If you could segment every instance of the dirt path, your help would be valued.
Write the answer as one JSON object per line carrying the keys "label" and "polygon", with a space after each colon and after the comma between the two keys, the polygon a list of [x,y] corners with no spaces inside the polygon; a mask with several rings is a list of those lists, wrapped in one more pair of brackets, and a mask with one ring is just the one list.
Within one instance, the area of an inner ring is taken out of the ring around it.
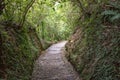
{"label": "dirt path", "polygon": [[64,50],[63,50],[66,43],[66,41],[62,41],[64,42],[59,42],[61,43],[54,44],[46,50],[46,53],[40,56],[38,60],[36,62],[33,73],[32,78],[32,80],[80,80],[77,73],[75,71],[70,63],[68,62],[63,53]]}

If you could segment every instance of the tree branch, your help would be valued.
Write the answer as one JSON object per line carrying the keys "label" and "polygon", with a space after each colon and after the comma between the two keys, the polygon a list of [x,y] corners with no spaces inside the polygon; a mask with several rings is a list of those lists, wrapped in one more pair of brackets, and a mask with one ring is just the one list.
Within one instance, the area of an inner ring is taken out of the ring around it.
{"label": "tree branch", "polygon": [[23,18],[20,23],[20,28],[23,26],[26,18],[26,16],[29,10],[33,4],[34,4],[35,0],[32,0],[26,7],[25,11],[22,17]]}

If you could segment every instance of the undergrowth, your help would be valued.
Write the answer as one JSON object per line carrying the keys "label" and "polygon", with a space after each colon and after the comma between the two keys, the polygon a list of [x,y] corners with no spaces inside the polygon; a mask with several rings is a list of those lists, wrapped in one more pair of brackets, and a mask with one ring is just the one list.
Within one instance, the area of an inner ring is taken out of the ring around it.
{"label": "undergrowth", "polygon": [[[41,49],[39,45],[38,46],[39,42],[39,39],[35,37],[31,37],[36,35],[32,34],[31,34],[27,31],[30,31],[25,29],[25,28],[22,30],[17,30],[13,28],[4,29],[6,28],[4,27],[8,27],[10,26],[6,26],[0,25],[0,32],[2,39],[2,56],[1,54],[2,61],[1,65],[4,65],[4,70],[2,70],[5,72],[0,74],[4,74],[3,77],[3,79],[12,80],[29,80],[31,77],[32,70],[33,68],[33,64],[35,60],[39,54],[40,51],[41,53]],[[16,27],[15,25],[14,27]],[[34,33],[33,31],[32,33]],[[1,77],[2,79],[2,76]]]}
{"label": "undergrowth", "polygon": [[[5,80],[30,80],[31,78],[32,73],[33,69],[34,62],[41,53],[42,51],[43,50],[50,46],[52,43],[45,42],[45,40],[42,40],[40,34],[38,30],[39,27],[34,27],[36,26],[36,22],[35,25],[32,24],[34,21],[31,19],[27,20],[30,15],[31,18],[31,15],[29,13],[33,13],[29,10],[32,8],[33,10],[33,3],[38,3],[34,1],[36,0],[27,0],[29,1],[23,0],[0,0],[0,80],[2,79]],[[38,20],[35,19],[37,23],[38,23]],[[34,15],[32,14],[32,19],[33,17]],[[32,22],[31,24],[30,22],[31,20]]]}
{"label": "undergrowth", "polygon": [[[75,66],[76,70],[80,73],[80,78],[81,76],[83,80],[119,80],[120,78],[120,56],[119,51],[120,53],[120,46],[119,48],[120,42],[120,26],[119,21],[120,23],[120,18],[119,13],[120,15],[120,9],[119,5],[120,1],[118,0],[114,1],[110,1],[104,2],[103,1],[96,3],[91,1],[91,4],[88,5],[88,7],[85,6],[86,11],[89,11],[90,15],[89,16],[84,14],[84,19],[80,19],[79,26],[78,28],[69,41],[66,46],[67,54],[67,56],[71,63]],[[86,3],[87,5],[87,2]],[[97,7],[94,7],[95,6]],[[92,10],[89,10],[90,9]]]}

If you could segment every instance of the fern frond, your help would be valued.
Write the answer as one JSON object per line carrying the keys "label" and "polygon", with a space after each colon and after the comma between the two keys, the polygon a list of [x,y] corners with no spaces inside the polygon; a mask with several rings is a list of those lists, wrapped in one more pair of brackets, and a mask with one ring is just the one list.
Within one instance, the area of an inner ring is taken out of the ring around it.
{"label": "fern frond", "polygon": [[110,15],[115,15],[119,13],[117,11],[107,10],[103,12],[102,11],[101,15],[107,15],[105,16]]}
{"label": "fern frond", "polygon": [[120,13],[116,15],[110,18],[110,19],[112,22],[116,20],[119,20],[120,18]]}
{"label": "fern frond", "polygon": [[108,3],[114,7],[114,8],[119,9],[120,9],[120,3],[119,5],[116,1],[115,3],[112,2]]}

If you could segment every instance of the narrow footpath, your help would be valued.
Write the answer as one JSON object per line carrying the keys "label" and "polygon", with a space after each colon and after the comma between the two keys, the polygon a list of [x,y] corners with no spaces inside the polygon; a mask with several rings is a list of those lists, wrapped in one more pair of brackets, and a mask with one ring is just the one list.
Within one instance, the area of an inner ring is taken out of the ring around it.
{"label": "narrow footpath", "polygon": [[64,41],[56,44],[54,44],[45,51],[45,53],[40,56],[36,62],[34,68],[32,76],[32,80],[80,80],[78,75],[76,71],[74,70],[72,66],[67,60],[65,57],[64,51],[64,47],[67,42],[68,41]]}

